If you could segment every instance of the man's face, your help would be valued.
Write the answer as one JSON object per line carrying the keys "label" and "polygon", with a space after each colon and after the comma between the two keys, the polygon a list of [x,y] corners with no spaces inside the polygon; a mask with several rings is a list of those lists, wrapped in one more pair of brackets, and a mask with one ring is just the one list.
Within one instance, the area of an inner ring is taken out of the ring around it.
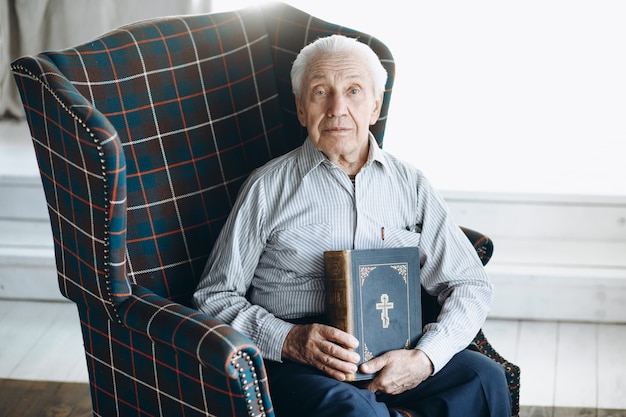
{"label": "man's face", "polygon": [[333,54],[327,53],[319,56],[310,67],[303,80],[302,97],[296,100],[299,121],[308,131],[310,139],[316,148],[324,153],[331,161],[344,160],[350,162],[367,155],[369,132],[369,126],[375,123],[379,116],[383,96],[375,97],[373,83],[364,61],[357,54]]}

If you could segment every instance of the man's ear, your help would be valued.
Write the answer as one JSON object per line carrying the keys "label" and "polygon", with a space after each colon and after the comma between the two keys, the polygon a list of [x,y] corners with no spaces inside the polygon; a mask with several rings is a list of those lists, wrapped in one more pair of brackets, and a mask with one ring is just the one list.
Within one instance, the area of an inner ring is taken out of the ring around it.
{"label": "man's ear", "polygon": [[303,108],[302,107],[301,99],[297,98],[296,99],[296,104],[297,116],[300,123],[302,127],[306,127],[306,120]]}
{"label": "man's ear", "polygon": [[380,94],[379,98],[375,101],[375,105],[371,115],[370,121],[370,125],[374,125],[377,121],[380,115],[380,114],[382,107],[383,98],[384,92]]}

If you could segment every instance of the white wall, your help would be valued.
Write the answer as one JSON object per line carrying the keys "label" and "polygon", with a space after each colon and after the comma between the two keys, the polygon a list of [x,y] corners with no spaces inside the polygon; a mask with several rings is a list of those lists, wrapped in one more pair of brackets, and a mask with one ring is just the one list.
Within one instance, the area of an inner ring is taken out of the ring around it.
{"label": "white wall", "polygon": [[[546,0],[506,1],[499,0],[453,1],[347,0],[291,0],[287,2],[319,17],[377,35],[391,47],[399,65],[384,149],[404,157],[423,169],[438,189],[461,191],[587,195],[626,195],[626,43],[626,2],[619,0]],[[250,0],[214,0],[214,10],[228,10],[259,2]]]}

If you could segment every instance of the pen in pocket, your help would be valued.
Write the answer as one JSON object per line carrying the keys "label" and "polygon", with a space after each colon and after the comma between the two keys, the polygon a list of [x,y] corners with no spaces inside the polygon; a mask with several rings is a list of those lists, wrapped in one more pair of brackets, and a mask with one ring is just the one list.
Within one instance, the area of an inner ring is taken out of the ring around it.
{"label": "pen in pocket", "polygon": [[406,226],[406,230],[418,233],[421,233],[422,231],[422,224],[419,224],[419,223],[412,226]]}

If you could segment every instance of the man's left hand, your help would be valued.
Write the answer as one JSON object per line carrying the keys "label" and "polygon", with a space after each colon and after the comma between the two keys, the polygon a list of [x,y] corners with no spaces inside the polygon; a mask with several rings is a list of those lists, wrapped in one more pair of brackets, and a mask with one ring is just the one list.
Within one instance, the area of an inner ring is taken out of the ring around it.
{"label": "man's left hand", "polygon": [[428,357],[423,351],[415,349],[402,349],[387,352],[361,365],[360,370],[364,373],[372,373],[381,372],[365,387],[369,390],[375,393],[383,393],[395,395],[399,394],[416,387],[433,373],[433,367],[432,363]]}

